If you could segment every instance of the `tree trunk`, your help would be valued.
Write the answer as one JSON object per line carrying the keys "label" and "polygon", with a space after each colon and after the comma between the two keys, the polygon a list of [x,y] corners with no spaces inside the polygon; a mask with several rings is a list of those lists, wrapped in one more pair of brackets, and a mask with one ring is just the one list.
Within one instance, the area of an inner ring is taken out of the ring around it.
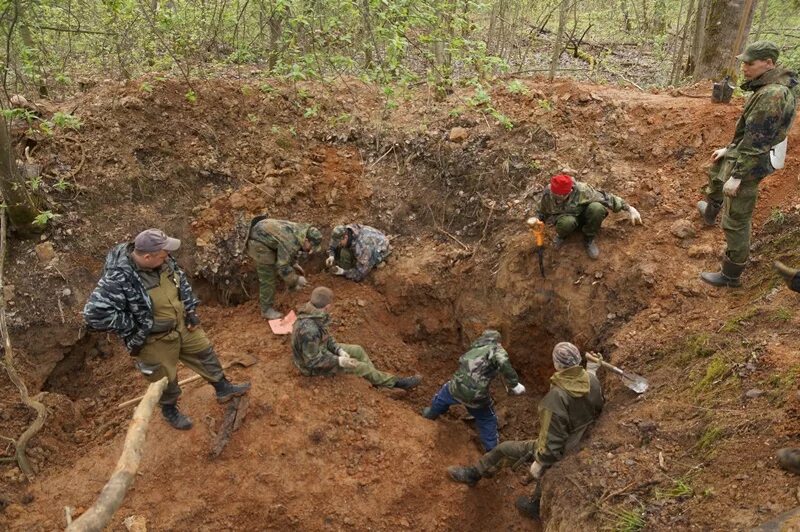
{"label": "tree trunk", "polygon": [[559,60],[562,50],[563,35],[566,22],[569,0],[562,0],[559,9],[558,29],[557,30],[551,61],[549,75],[549,79],[553,81],[559,62]]}
{"label": "tree trunk", "polygon": [[23,44],[28,51],[26,55],[32,58],[31,60],[35,62],[35,69],[38,73],[38,79],[34,80],[37,82],[39,96],[44,97],[48,97],[48,90],[46,85],[45,76],[38,53],[36,49],[30,29],[27,22],[27,14],[21,0],[15,0],[14,5],[15,13],[15,17],[19,25],[19,33],[22,40]]}
{"label": "tree trunk", "polygon": [[761,1],[759,21],[755,34],[752,41],[757,41],[759,40],[764,27],[767,14],[768,0],[759,0]]}
{"label": "tree trunk", "polygon": [[754,0],[711,0],[705,25],[704,44],[693,74],[694,80],[707,79],[720,79],[726,76],[736,78],[735,63],[733,57],[741,52],[744,47],[751,24],[754,7]]}
{"label": "tree trunk", "polygon": [[10,223],[19,234],[26,236],[41,232],[40,228],[36,227],[33,222],[39,212],[37,199],[31,193],[23,177],[20,173],[11,145],[7,122],[4,116],[0,113],[0,191],[7,206],[7,210]]}
{"label": "tree trunk", "polygon": [[707,15],[708,0],[699,0],[695,20],[694,32],[691,50],[684,74],[689,75],[694,73],[695,67],[698,64],[703,45],[705,23]]}

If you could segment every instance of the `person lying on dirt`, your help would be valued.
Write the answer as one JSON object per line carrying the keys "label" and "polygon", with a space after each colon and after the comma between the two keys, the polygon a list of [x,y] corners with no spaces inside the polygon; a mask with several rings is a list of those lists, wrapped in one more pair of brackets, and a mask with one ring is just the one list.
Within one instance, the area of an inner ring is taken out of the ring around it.
{"label": "person lying on dirt", "polygon": [[528,224],[533,225],[539,220],[555,225],[557,234],[553,241],[553,249],[559,249],[569,235],[579,229],[583,232],[585,248],[589,257],[595,259],[599,257],[600,252],[595,240],[603,221],[606,217],[609,209],[614,212],[627,211],[633,225],[642,223],[639,212],[619,197],[609,193],[597,190],[585,183],[580,182],[565,172],[552,177],[549,185],[545,188],[536,211],[536,216],[528,219]]}
{"label": "person lying on dirt", "polygon": [[307,282],[304,272],[297,263],[301,251],[309,254],[322,250],[322,234],[317,228],[307,224],[267,218],[266,216],[257,216],[251,222],[245,248],[249,256],[255,261],[259,284],[259,300],[262,317],[269,320],[282,318],[283,314],[273,307],[276,287],[276,274],[279,275],[289,289],[299,290],[306,286]]}
{"label": "person lying on dirt", "polygon": [[787,135],[795,114],[798,79],[796,73],[776,65],[780,50],[773,42],[759,40],[749,45],[737,59],[741,60],[743,73],[746,80],[740,87],[745,91],[753,91],[736,125],[732,142],[726,147],[715,150],[712,156],[713,164],[709,170],[705,201],[698,202],[697,207],[705,223],[711,226],[715,225],[718,213],[722,210],[721,226],[725,234],[726,250],[722,258],[720,271],[700,273],[702,281],[717,287],[736,287],[741,285],[740,279],[749,257],[753,213],[757,199],[759,183],[770,174],[784,166],[787,144]]}
{"label": "person lying on dirt", "polygon": [[377,370],[364,349],[360,345],[338,344],[328,330],[330,319],[329,310],[333,300],[333,292],[329,288],[320,286],[313,290],[309,301],[298,309],[297,319],[293,325],[292,340],[293,362],[304,376],[331,376],[342,373],[363,377],[375,387],[395,388],[407,390],[415,388],[423,379],[419,376],[415,376],[399,378],[392,374]]}
{"label": "person lying on dirt", "polygon": [[430,406],[420,411],[423,417],[434,420],[449,410],[450,406],[461,403],[475,419],[480,439],[485,450],[490,451],[498,445],[497,418],[493,408],[493,401],[490,394],[490,386],[497,373],[501,372],[510,394],[519,395],[525,393],[525,388],[519,381],[518,375],[510,363],[508,354],[500,343],[501,335],[497,330],[487,329],[482,334],[459,359],[459,368],[450,380],[443,384],[433,398]]}
{"label": "person lying on dirt", "polygon": [[[784,469],[795,474],[800,474],[800,448],[790,448],[781,448],[776,455],[780,466]],[[781,276],[788,287],[792,290],[800,293],[800,270],[789,267],[779,261],[775,261],[773,266]]]}
{"label": "person lying on dirt", "polygon": [[350,224],[345,226],[341,225],[335,226],[331,234],[331,238],[326,265],[334,275],[338,275],[357,282],[362,281],[373,268],[382,266],[391,252],[388,239],[385,234],[372,227],[358,224]]}
{"label": "person lying on dirt", "polygon": [[589,425],[598,418],[604,405],[604,397],[596,372],[600,364],[588,362],[586,370],[580,366],[581,354],[576,346],[567,342],[560,342],[553,350],[553,362],[556,372],[551,378],[551,389],[539,403],[540,432],[537,440],[504,442],[482,456],[474,466],[448,468],[448,474],[452,480],[474,487],[481,478],[487,478],[503,467],[517,468],[532,461],[529,474],[538,482],[532,497],[518,497],[516,507],[524,515],[538,520],[542,485],[541,479],[546,469],[562,459],[565,453],[575,448]]}
{"label": "person lying on dirt", "polygon": [[167,375],[168,383],[159,400],[164,418],[176,429],[187,430],[193,426],[191,420],[177,409],[177,402],[181,392],[177,378],[177,366],[178,360],[200,375],[215,388],[217,400],[221,403],[246,393],[251,388],[249,383],[235,385],[228,381],[224,374],[217,356],[201,326],[196,310],[199,302],[194,296],[187,277],[170,253],[178,249],[181,242],[157,229],[148,229],[138,234],[133,242],[118,244],[108,253],[102,276],[83,309],[84,318],[89,330],[113,332],[120,336],[139,370],[148,382],[155,382]]}

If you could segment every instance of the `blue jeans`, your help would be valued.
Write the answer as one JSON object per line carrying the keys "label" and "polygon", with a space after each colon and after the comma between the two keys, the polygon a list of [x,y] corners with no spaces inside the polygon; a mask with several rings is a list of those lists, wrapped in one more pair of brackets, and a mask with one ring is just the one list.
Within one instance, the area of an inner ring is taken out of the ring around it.
{"label": "blue jeans", "polygon": [[[489,451],[498,445],[497,418],[490,399],[488,405],[478,408],[470,407],[465,405],[466,409],[475,419],[480,439],[484,447],[485,451]],[[448,411],[450,406],[461,403],[453,397],[448,388],[448,383],[445,383],[433,397],[430,408],[430,414],[434,419]]]}

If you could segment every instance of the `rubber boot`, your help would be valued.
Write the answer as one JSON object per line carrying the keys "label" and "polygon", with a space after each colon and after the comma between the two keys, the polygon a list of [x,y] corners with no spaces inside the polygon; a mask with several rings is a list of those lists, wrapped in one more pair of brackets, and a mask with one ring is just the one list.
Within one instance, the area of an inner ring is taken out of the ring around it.
{"label": "rubber boot", "polygon": [[698,210],[705,224],[709,226],[713,226],[716,225],[716,218],[721,209],[722,203],[710,199],[707,201],[698,201],[697,206]]}
{"label": "rubber boot", "polygon": [[584,243],[587,254],[593,260],[598,258],[600,254],[600,251],[596,243],[594,238],[585,238]]}
{"label": "rubber boot", "polygon": [[266,310],[262,309],[261,314],[264,319],[271,320],[283,318],[283,314],[272,307],[270,307]]}
{"label": "rubber boot", "polygon": [[432,411],[430,407],[425,407],[420,411],[421,415],[427,419],[433,420],[437,419],[438,416],[432,414]]}
{"label": "rubber boot", "polygon": [[741,286],[740,277],[747,263],[737,263],[733,262],[725,255],[722,260],[721,271],[717,272],[702,272],[700,275],[701,279],[707,283],[717,287],[737,287]]}
{"label": "rubber boot", "polygon": [[775,261],[773,265],[774,269],[779,273],[788,287],[793,290],[800,291],[800,275],[800,270],[788,267],[779,261]]}
{"label": "rubber boot", "polygon": [[235,397],[241,396],[247,393],[251,388],[251,384],[248,382],[236,385],[227,380],[224,376],[220,381],[211,383],[215,390],[218,403],[224,403]]}
{"label": "rubber boot", "polygon": [[540,499],[534,499],[530,497],[521,496],[516,499],[515,504],[516,508],[523,516],[538,520],[540,517]]}
{"label": "rubber boot", "polygon": [[176,405],[161,405],[162,409],[162,413],[167,422],[174,428],[180,430],[187,430],[191,429],[193,425],[190,419],[179,411]]}
{"label": "rubber boot", "polygon": [[800,448],[782,448],[777,453],[777,458],[780,466],[784,469],[795,474],[800,474]]}
{"label": "rubber boot", "polygon": [[557,250],[561,248],[564,244],[565,243],[565,239],[557,235],[553,238],[552,245],[552,249]]}
{"label": "rubber boot", "polygon": [[401,378],[396,381],[393,387],[405,390],[409,390],[415,388],[421,381],[423,377],[416,375],[414,376]]}
{"label": "rubber boot", "polygon": [[471,466],[465,467],[460,467],[454,466],[452,467],[448,467],[447,471],[451,479],[457,482],[466,484],[471,487],[475,486],[482,477],[476,468]]}

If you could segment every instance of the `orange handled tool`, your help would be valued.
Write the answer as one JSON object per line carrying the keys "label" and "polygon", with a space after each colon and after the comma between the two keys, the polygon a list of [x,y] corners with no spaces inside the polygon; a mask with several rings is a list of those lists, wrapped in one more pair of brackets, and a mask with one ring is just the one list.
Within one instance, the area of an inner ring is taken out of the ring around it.
{"label": "orange handled tool", "polygon": [[530,218],[527,222],[531,228],[534,236],[535,245],[535,249],[538,255],[539,266],[542,277],[546,277],[544,267],[543,257],[545,237],[545,223],[536,218]]}

